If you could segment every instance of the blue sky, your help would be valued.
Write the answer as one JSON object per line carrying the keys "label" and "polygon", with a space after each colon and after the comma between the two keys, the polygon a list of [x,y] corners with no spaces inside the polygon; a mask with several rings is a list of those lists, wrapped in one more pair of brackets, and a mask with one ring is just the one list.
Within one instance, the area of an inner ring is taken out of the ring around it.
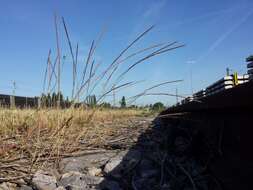
{"label": "blue sky", "polygon": [[[1,0],[0,13],[0,93],[12,93],[12,82],[16,82],[16,94],[27,96],[39,95],[42,90],[43,79],[48,51],[52,49],[52,58],[56,57],[56,49],[54,25],[54,12],[65,18],[73,45],[78,42],[80,47],[79,69],[82,69],[90,45],[93,39],[97,38],[102,28],[106,28],[106,32],[93,58],[102,63],[101,69],[105,68],[131,40],[154,23],[156,27],[124,56],[130,54],[139,49],[155,43],[177,41],[187,45],[186,46],[142,63],[129,73],[123,82],[141,80],[146,80],[136,86],[125,89],[117,93],[115,97],[119,98],[123,95],[130,97],[155,84],[166,81],[180,79],[185,80],[180,83],[168,85],[157,89],[153,92],[175,93],[176,87],[179,94],[186,95],[191,94],[191,72],[192,74],[192,87],[194,92],[199,90],[225,75],[226,66],[242,74],[246,72],[245,57],[253,53],[253,40],[252,36],[253,26],[253,0],[247,0],[168,0],[80,0],[45,0],[41,1],[29,0]],[[66,56],[62,76],[62,90],[64,94],[70,96],[71,92],[71,59],[63,27],[60,25],[60,42],[62,54]],[[138,104],[152,103],[159,101],[169,104],[175,103],[175,97],[155,96],[147,96],[138,100]],[[119,71],[130,65],[134,60],[122,64]],[[94,92],[101,93],[101,89],[99,88]]]}

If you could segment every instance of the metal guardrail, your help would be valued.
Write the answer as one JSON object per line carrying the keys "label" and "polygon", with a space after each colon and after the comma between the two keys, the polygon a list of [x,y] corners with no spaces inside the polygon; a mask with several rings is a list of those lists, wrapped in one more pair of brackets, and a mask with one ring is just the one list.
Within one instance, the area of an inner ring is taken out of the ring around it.
{"label": "metal guardrail", "polygon": [[233,74],[235,75],[226,76],[219,80],[213,84],[206,88],[205,92],[205,96],[209,96],[215,94],[224,90],[232,88],[237,85],[244,84],[242,83],[248,82],[249,75],[238,76],[237,74]]}
{"label": "metal guardrail", "polygon": [[249,62],[248,62],[247,66],[248,70],[247,72],[249,76],[249,80],[253,80],[253,61]]}
{"label": "metal guardrail", "polygon": [[252,59],[248,59],[250,60],[247,60],[247,70],[248,68],[247,74],[241,76],[236,73],[232,74],[234,75],[226,76],[224,77],[214,83],[206,88],[201,90],[194,94],[193,95],[192,97],[188,97],[183,100],[182,100],[181,104],[184,104],[195,100],[199,100],[205,97],[213,95],[220,92],[234,87],[238,85],[243,84],[251,80],[253,80],[253,61]]}
{"label": "metal guardrail", "polygon": [[181,104],[184,104],[193,101],[200,101],[202,98],[213,95],[220,92],[225,90],[230,89],[238,85],[243,84],[249,81],[251,76],[252,78],[253,76],[253,61],[251,64],[252,67],[251,72],[252,70],[252,75],[247,74],[239,76],[236,72],[235,74],[228,76],[226,76],[222,78],[206,88],[201,90],[196,93],[193,94],[193,96],[185,98],[185,99],[181,101]]}

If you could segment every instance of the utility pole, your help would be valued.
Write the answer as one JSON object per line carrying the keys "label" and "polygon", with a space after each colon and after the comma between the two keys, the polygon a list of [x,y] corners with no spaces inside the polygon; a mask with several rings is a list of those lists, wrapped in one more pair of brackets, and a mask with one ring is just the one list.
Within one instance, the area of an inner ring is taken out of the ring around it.
{"label": "utility pole", "polygon": [[48,59],[48,66],[47,64],[48,68],[48,85],[47,94],[50,92],[51,82],[50,78],[51,80],[51,67],[50,56]]}
{"label": "utility pole", "polygon": [[192,66],[190,69],[190,79],[191,91],[191,95],[193,95],[193,87],[192,74]]}
{"label": "utility pole", "polygon": [[113,90],[113,107],[117,106],[116,105],[115,92],[115,90]]}
{"label": "utility pole", "polygon": [[176,87],[176,104],[178,104],[178,89]]}
{"label": "utility pole", "polygon": [[230,75],[229,71],[231,70],[227,67],[226,70],[226,76],[229,76]]}
{"label": "utility pole", "polygon": [[192,71],[192,65],[196,62],[193,60],[187,61],[188,64],[190,64],[190,81],[191,93],[193,96],[193,79],[192,74],[193,76]]}
{"label": "utility pole", "polygon": [[14,80],[13,82],[13,96],[15,96],[16,86],[16,82]]}
{"label": "utility pole", "polygon": [[15,108],[15,99],[16,87],[16,83],[17,82],[13,81],[13,90],[12,94],[14,95],[10,96],[10,104],[11,108]]}

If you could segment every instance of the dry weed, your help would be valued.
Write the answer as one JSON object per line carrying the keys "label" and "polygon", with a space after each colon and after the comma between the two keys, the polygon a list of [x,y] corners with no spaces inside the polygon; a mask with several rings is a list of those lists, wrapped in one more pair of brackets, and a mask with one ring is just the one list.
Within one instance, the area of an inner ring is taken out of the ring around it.
{"label": "dry weed", "polygon": [[37,169],[42,167],[46,167],[50,164],[57,164],[62,157],[81,150],[90,150],[96,147],[96,148],[103,147],[104,142],[109,138],[117,134],[117,130],[123,125],[128,123],[128,119],[142,115],[144,111],[131,109],[105,109],[66,109],[62,110],[54,109],[45,109],[41,110],[27,109],[22,110],[18,109],[0,109],[0,178],[15,177],[20,176],[25,174],[30,175]]}

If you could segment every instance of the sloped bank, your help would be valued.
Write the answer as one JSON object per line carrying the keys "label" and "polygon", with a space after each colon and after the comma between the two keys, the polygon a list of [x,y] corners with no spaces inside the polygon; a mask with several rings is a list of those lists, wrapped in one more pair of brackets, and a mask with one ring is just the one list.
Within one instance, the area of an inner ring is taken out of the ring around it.
{"label": "sloped bank", "polygon": [[252,126],[253,104],[252,98],[253,96],[253,81],[248,82],[235,87],[200,99],[196,101],[191,101],[187,103],[179,105],[169,108],[161,113],[160,116],[165,125],[172,123],[174,125],[180,123],[184,123],[189,126],[193,126],[194,131],[198,131],[199,138],[202,139],[200,143],[196,144],[199,159],[208,163],[208,169],[216,178],[222,188],[231,190],[236,189],[253,189],[251,178],[253,175],[253,154],[251,150],[251,146],[253,142],[252,134],[253,130]]}
{"label": "sloped bank", "polygon": [[[180,114],[170,114],[165,111],[160,115],[162,122],[166,125],[179,126],[185,125],[188,131],[194,135],[192,152],[197,160],[206,166],[205,169],[209,176],[212,176],[213,179],[218,186],[214,189],[236,190],[239,189],[253,189],[251,178],[253,174],[252,160],[253,156],[252,152],[250,151],[253,139],[252,136],[253,129],[252,128],[252,111],[236,110],[226,110],[218,112],[204,112],[206,111]],[[174,133],[179,133],[178,129],[174,129]]]}
{"label": "sloped bank", "polygon": [[238,160],[238,139],[239,131],[231,130],[230,126],[243,124],[243,118],[239,119],[240,123],[226,119],[222,115],[189,114],[174,116],[160,115],[156,118],[140,118],[130,123],[126,130],[121,130],[116,138],[112,139],[101,147],[92,147],[95,149],[90,152],[80,152],[73,157],[63,158],[60,162],[58,167],[47,168],[42,171],[37,171],[28,182],[20,180],[18,184],[8,183],[1,183],[0,189],[25,189],[30,190],[67,189],[75,189],[92,190],[96,189],[109,190],[121,190],[130,189],[139,190],[143,189],[152,190],[156,189],[183,190],[197,190],[202,189],[206,190],[233,189],[247,189],[247,183],[243,183],[238,179],[248,175],[245,173],[240,177]]}

